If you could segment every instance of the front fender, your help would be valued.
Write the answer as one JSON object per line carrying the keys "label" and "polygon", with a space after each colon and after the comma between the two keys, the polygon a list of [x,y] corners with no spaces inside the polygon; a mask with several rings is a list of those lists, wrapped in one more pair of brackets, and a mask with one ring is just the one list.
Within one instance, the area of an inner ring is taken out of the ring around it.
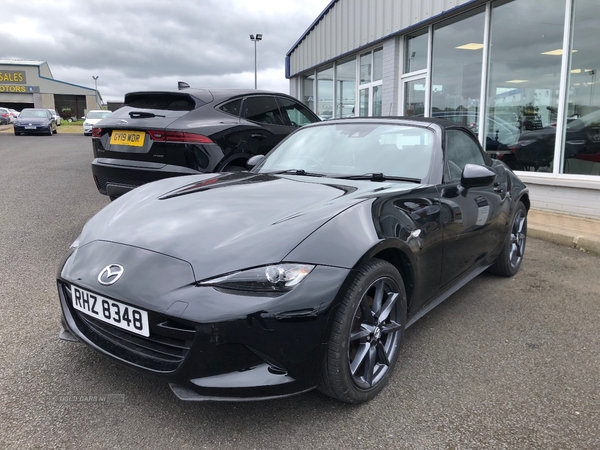
{"label": "front fender", "polygon": [[381,235],[380,226],[376,224],[373,211],[375,199],[362,202],[344,211],[320,227],[297,246],[282,261],[298,262],[352,269],[357,267],[363,262],[390,248],[396,249],[404,253],[412,263],[414,257],[410,242],[397,238],[387,238]]}

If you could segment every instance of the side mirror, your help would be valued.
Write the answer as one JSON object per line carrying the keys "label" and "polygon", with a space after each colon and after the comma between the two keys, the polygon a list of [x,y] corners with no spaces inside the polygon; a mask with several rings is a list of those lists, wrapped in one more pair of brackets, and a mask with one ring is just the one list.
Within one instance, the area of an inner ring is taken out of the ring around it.
{"label": "side mirror", "polygon": [[251,169],[260,163],[265,157],[265,155],[255,155],[247,160],[246,165],[248,169]]}
{"label": "side mirror", "polygon": [[487,167],[485,166],[473,164],[466,164],[461,175],[461,194],[465,195],[467,190],[471,188],[490,186],[496,178],[496,173]]}

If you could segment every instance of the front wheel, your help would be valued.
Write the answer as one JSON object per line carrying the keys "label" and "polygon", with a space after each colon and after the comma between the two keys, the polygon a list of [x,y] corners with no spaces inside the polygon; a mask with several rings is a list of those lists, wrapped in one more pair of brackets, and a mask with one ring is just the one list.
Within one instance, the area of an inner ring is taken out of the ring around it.
{"label": "front wheel", "polygon": [[346,292],[336,314],[329,339],[318,387],[320,391],[327,395],[347,403],[358,404],[372,399],[384,388],[398,359],[404,336],[406,321],[406,296],[403,281],[397,269],[390,263],[377,259],[372,259],[361,268],[358,274]]}
{"label": "front wheel", "polygon": [[518,271],[522,262],[526,243],[527,223],[527,209],[523,203],[519,202],[514,213],[510,230],[502,249],[494,264],[489,269],[490,272],[497,275],[508,277],[515,275]]}

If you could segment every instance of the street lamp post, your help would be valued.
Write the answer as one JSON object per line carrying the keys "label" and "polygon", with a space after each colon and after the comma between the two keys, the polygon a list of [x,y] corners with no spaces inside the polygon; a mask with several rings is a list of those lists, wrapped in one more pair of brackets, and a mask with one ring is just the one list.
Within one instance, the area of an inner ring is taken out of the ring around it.
{"label": "street lamp post", "polygon": [[254,63],[255,81],[255,89],[257,89],[257,56],[256,43],[261,40],[262,40],[262,34],[256,34],[256,36],[251,34],[250,36],[250,40],[254,42],[254,53],[255,59]]}
{"label": "street lamp post", "polygon": [[99,76],[92,76],[93,80],[94,78],[95,86],[95,92],[96,102],[99,109],[100,106],[98,100],[98,95],[97,82],[97,78],[98,80]]}

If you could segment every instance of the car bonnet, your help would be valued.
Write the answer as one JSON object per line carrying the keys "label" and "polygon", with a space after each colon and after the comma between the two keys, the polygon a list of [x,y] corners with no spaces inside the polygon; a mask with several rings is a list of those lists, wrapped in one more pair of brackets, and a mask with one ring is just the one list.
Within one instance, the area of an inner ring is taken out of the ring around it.
{"label": "car bonnet", "polygon": [[80,245],[99,240],[119,243],[149,250],[184,260],[192,265],[197,281],[241,269],[279,262],[294,248],[319,227],[337,214],[367,198],[351,185],[347,186],[340,179],[324,183],[315,178],[293,176],[289,177],[246,173],[227,173],[172,178],[144,185],[119,198],[100,212],[85,225],[80,240]]}

